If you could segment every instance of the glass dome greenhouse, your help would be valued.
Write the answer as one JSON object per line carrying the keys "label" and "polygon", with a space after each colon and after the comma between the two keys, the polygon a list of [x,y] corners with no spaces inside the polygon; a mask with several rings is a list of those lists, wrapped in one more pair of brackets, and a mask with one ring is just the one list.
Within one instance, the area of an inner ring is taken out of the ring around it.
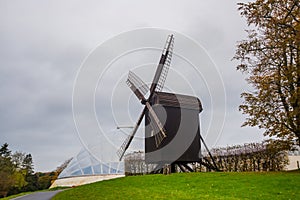
{"label": "glass dome greenhouse", "polygon": [[68,165],[60,174],[58,178],[63,178],[80,176],[91,175],[107,175],[111,174],[122,175],[124,174],[124,162],[102,162],[97,159],[86,149],[82,149],[76,156],[72,158],[72,159]]}

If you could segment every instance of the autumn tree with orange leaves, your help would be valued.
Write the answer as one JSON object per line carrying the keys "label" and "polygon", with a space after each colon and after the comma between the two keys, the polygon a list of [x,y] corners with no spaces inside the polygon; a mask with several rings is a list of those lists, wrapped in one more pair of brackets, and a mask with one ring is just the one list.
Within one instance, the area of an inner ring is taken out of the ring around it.
{"label": "autumn tree with orange leaves", "polygon": [[296,141],[300,147],[300,7],[299,0],[255,0],[257,1],[246,3],[238,3],[239,9],[241,15],[246,18],[248,24],[249,30],[247,30],[248,35],[246,39],[238,43],[234,59],[240,61],[237,70],[241,71],[247,75],[247,82],[252,86],[253,91],[240,94],[244,100],[243,104],[239,108],[247,117],[243,126],[257,126],[266,130],[263,135],[291,142]]}

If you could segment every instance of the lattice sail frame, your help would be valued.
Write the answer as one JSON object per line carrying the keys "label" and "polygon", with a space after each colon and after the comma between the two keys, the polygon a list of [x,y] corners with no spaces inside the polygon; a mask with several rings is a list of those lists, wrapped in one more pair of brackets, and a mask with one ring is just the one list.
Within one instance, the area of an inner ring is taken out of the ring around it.
{"label": "lattice sail frame", "polygon": [[173,53],[174,41],[174,37],[171,35],[169,35],[167,41],[167,42],[163,50],[163,52],[164,56],[167,52],[168,49],[168,53],[166,58],[165,63],[163,67],[162,72],[157,84],[155,91],[159,92],[162,91],[170,66]]}
{"label": "lattice sail frame", "polygon": [[[137,75],[130,71],[129,72],[128,78],[126,82],[127,84],[137,97],[145,106],[132,132],[126,139],[122,144],[117,152],[117,156],[118,154],[120,160],[121,160],[133,139],[141,123],[147,108],[149,111],[150,117],[154,132],[156,132],[155,137],[156,146],[158,147],[161,143],[163,139],[167,137],[167,133],[149,102],[155,92],[158,92],[162,90],[167,76],[170,65],[173,52],[174,40],[173,34],[168,36],[168,37],[155,73],[150,89],[148,87]],[[149,91],[150,91],[150,94],[147,100],[144,95]]]}

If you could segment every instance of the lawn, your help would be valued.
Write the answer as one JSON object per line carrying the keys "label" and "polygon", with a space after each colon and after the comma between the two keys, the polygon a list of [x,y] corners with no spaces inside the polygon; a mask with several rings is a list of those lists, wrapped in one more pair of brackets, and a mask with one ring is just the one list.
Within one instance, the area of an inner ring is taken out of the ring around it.
{"label": "lawn", "polygon": [[238,173],[234,172],[230,173],[217,172],[207,173],[180,173],[168,175],[154,175],[134,176],[104,181],[78,187],[61,192],[54,197],[55,200],[74,199],[161,199],[299,199],[300,195],[300,171],[292,172],[273,172],[257,173],[253,172],[249,173]]}

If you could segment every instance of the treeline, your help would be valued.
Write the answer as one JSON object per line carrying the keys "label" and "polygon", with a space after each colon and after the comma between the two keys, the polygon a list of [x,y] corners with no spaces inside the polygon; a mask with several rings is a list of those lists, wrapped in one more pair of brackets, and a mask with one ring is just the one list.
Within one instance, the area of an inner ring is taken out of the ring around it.
{"label": "treeline", "polygon": [[[280,171],[284,169],[289,162],[287,152],[288,150],[292,150],[291,148],[291,144],[289,143],[277,140],[270,140],[260,143],[252,143],[241,145],[230,146],[212,149],[211,152],[213,158],[219,170],[229,172],[261,171]],[[145,163],[145,153],[140,151],[138,152],[134,152],[126,155],[124,160],[125,164],[125,175],[138,175],[151,173],[157,166],[154,164],[149,164]],[[199,162],[188,164],[190,168],[196,171],[211,171],[211,169],[204,165]],[[210,163],[212,163],[212,160],[207,152],[203,152],[202,157]],[[181,172],[182,171],[179,167],[175,167],[177,172]]]}
{"label": "treeline", "polygon": [[145,153],[141,151],[135,151],[137,152],[130,153],[125,155],[124,160],[124,164],[125,174],[126,176],[135,175],[139,175],[151,173],[155,168],[156,166],[155,164],[151,164],[145,163]]}
{"label": "treeline", "polygon": [[[270,140],[260,143],[251,143],[242,145],[238,145],[212,149],[211,152],[216,164],[221,171],[233,172],[256,171],[282,171],[289,162],[287,152],[291,148],[289,143],[277,140]],[[201,166],[201,170],[205,170],[210,171],[205,166]],[[208,155],[204,155],[206,159],[211,161],[211,159]]]}
{"label": "treeline", "polygon": [[17,151],[13,153],[9,150],[7,142],[1,146],[0,151],[0,198],[19,193],[23,192],[40,190],[49,188],[53,180],[57,179],[59,174],[67,164],[67,161],[61,166],[56,169],[55,171],[46,173],[38,172],[34,172],[33,162],[32,155]]}

